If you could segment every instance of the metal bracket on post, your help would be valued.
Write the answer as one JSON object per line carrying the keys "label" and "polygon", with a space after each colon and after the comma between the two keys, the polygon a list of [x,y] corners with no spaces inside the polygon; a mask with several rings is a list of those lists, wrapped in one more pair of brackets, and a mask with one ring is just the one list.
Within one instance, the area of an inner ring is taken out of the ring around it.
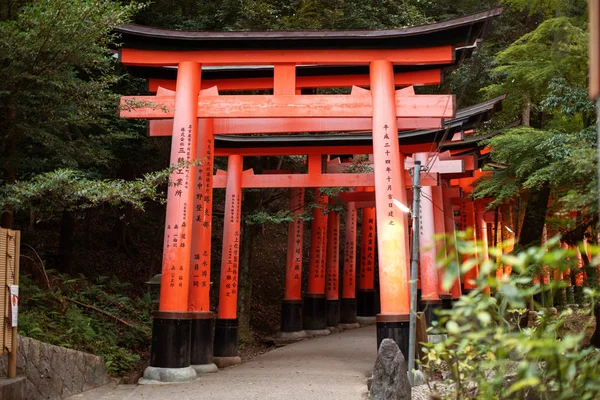
{"label": "metal bracket on post", "polygon": [[413,202],[412,217],[413,221],[412,230],[411,267],[410,296],[409,348],[408,361],[408,377],[411,386],[414,386],[414,376],[416,349],[416,334],[417,300],[417,288],[419,253],[419,220],[420,198],[420,179],[421,165],[420,161],[415,161],[414,165],[413,180]]}

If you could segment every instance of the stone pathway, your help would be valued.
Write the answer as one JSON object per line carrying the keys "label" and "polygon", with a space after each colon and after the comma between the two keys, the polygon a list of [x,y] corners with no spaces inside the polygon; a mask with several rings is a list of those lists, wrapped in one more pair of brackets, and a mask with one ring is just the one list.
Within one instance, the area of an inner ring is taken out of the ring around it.
{"label": "stone pathway", "polygon": [[209,399],[213,400],[230,399],[280,399],[293,400],[310,399],[339,400],[367,399],[366,378],[371,375],[376,356],[376,331],[374,325],[322,337],[310,339],[273,350],[241,365],[227,368],[216,373],[201,376],[193,382],[182,384],[139,386],[132,385],[108,386],[71,397],[72,400],[124,400],[135,399],[164,400]]}

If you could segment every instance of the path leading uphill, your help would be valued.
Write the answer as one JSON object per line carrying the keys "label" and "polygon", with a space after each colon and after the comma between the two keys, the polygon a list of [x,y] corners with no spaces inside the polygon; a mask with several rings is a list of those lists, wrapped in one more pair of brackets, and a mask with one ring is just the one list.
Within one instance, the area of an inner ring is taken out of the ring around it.
{"label": "path leading uphill", "polygon": [[147,400],[226,399],[256,399],[315,400],[324,399],[328,400],[341,399],[346,400],[365,399],[367,395],[366,377],[370,376],[376,357],[376,335],[375,326],[370,326],[307,340],[273,350],[240,365],[224,369],[216,373],[203,375],[191,383],[179,384],[138,386],[133,385],[105,387],[71,397],[70,399],[97,400],[118,400],[141,399]]}

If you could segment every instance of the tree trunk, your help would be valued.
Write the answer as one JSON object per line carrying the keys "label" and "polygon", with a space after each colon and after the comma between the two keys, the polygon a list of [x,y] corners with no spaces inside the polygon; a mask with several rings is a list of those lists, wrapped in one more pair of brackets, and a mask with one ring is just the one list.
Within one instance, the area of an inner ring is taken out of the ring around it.
{"label": "tree trunk", "polygon": [[[133,210],[131,206],[124,206],[119,215],[117,215],[113,229],[117,246],[118,249],[123,250],[128,257],[133,258],[138,253],[131,236],[130,223],[133,216]],[[117,177],[124,180],[129,181],[135,180],[137,167],[135,163],[127,162],[121,166],[117,172]]]}
{"label": "tree trunk", "polygon": [[522,114],[522,125],[525,126],[530,126],[531,118],[531,102],[529,98],[526,101]]}
{"label": "tree trunk", "polygon": [[522,196],[518,195],[517,199],[512,203],[510,211],[513,232],[514,232],[515,244],[516,246],[517,239],[520,233],[519,227],[520,223],[520,207],[521,197]]}
{"label": "tree trunk", "polygon": [[499,212],[500,214],[499,207],[495,208],[494,217],[494,226],[493,243],[492,247],[496,248],[498,244],[499,240],[499,232],[500,234],[499,225]]}
{"label": "tree trunk", "polygon": [[550,188],[548,184],[545,184],[542,188],[530,190],[526,207],[525,214],[518,241],[519,246],[523,247],[540,246],[542,238],[550,192]]}
{"label": "tree trunk", "polygon": [[62,216],[60,227],[59,248],[59,265],[61,271],[70,274],[74,272],[72,266],[72,256],[74,244],[74,219],[72,214],[68,211],[64,209]]}
{"label": "tree trunk", "polygon": [[[14,162],[11,162],[15,155],[16,145],[14,136],[9,134],[5,141],[5,148],[4,155],[6,162],[6,168],[3,174],[5,183],[14,183],[16,179],[16,172],[14,166]],[[14,222],[14,214],[12,209],[8,209],[1,213],[0,218],[0,227],[12,230]],[[8,118],[14,117],[14,113],[8,112]]]}
{"label": "tree trunk", "polygon": [[123,215],[117,217],[113,229],[117,243],[117,248],[122,250],[126,253],[128,257],[133,258],[136,252],[129,227],[129,225],[132,215],[132,210],[130,206],[125,206],[123,210]]}

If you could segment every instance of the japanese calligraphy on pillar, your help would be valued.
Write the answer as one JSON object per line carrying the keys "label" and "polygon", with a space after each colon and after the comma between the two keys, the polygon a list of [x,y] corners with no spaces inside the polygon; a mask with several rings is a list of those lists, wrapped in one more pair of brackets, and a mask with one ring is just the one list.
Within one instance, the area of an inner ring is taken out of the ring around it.
{"label": "japanese calligraphy on pillar", "polygon": [[392,157],[391,146],[391,140],[388,131],[389,128],[387,124],[384,127],[385,133],[383,137],[384,140],[383,145],[385,157],[384,160],[385,163],[386,189],[385,189],[387,201],[386,205],[387,209],[387,216],[389,217],[387,223],[389,225],[395,225],[394,216],[394,212],[395,212],[393,200],[394,199],[393,192],[394,192],[392,182],[392,170],[391,166],[392,162],[391,157]]}
{"label": "japanese calligraphy on pillar", "polygon": [[318,206],[314,208],[312,212],[313,220],[311,226],[311,241],[308,284],[308,293],[325,294],[325,278],[327,235],[327,216],[323,213],[326,209],[329,197],[320,195],[319,189],[315,189],[315,201]]}
{"label": "japanese calligraphy on pillar", "polygon": [[201,287],[207,287],[211,286],[209,280],[211,259],[210,255],[211,237],[212,209],[212,196],[213,162],[214,158],[213,147],[213,140],[208,138],[206,145],[206,158],[204,162],[205,166],[203,169],[204,178],[202,196],[202,206],[201,215],[202,227],[205,232],[203,246],[204,248],[201,254],[200,262],[201,268]]}
{"label": "japanese calligraphy on pillar", "polygon": [[[195,170],[191,170],[190,164],[194,161],[197,150],[197,98],[200,87],[200,67],[198,63],[185,61],[178,64],[175,100],[175,110],[173,118],[173,126],[170,157],[170,166],[176,166],[170,176],[170,185],[168,191],[163,251],[162,272],[159,307],[160,311],[187,311],[189,295],[191,258],[191,246],[193,206],[193,191]],[[182,163],[188,165],[177,165]]]}
{"label": "japanese calligraphy on pillar", "polygon": [[302,206],[304,199],[304,188],[294,188],[292,191],[293,207],[293,213],[296,218],[292,223],[293,239],[292,278],[297,281],[301,281],[302,255],[303,221],[298,216],[304,211]]}
{"label": "japanese calligraphy on pillar", "polygon": [[194,312],[203,311],[208,311],[210,307],[210,292],[211,238],[212,200],[213,150],[213,121],[208,119],[201,119],[201,131],[197,146],[197,157],[200,163],[196,169],[194,192],[193,240],[192,247],[191,282],[189,304],[189,310]]}
{"label": "japanese calligraphy on pillar", "polygon": [[328,300],[337,300],[339,297],[339,213],[335,211],[330,211],[328,215],[328,234],[327,251],[326,292]]}
{"label": "japanese calligraphy on pillar", "polygon": [[316,241],[315,257],[315,261],[316,267],[314,272],[315,276],[314,275],[315,279],[320,279],[321,275],[321,261],[322,253],[321,249],[322,243],[322,227],[319,220],[317,222],[316,235]]}
{"label": "japanese calligraphy on pillar", "polygon": [[361,257],[359,287],[361,289],[374,289],[374,253],[376,233],[375,218],[375,208],[363,208],[362,230]]}
{"label": "japanese calligraphy on pillar", "polygon": [[459,223],[460,225],[456,228],[459,230],[463,230],[463,231],[467,229],[467,214],[466,201],[462,200],[460,203],[460,216]]}
{"label": "japanese calligraphy on pillar", "polygon": [[344,248],[344,256],[343,279],[344,280],[343,293],[344,298],[355,298],[355,282],[356,260],[356,228],[357,220],[355,202],[349,202],[347,209],[347,214],[345,231]]}
{"label": "japanese calligraphy on pillar", "polygon": [[398,131],[396,113],[396,99],[393,66],[391,62],[384,60],[375,60],[370,63],[370,83],[372,99],[372,113],[373,167],[375,182],[375,192],[377,223],[381,310],[381,314],[401,315],[406,316],[409,310],[408,272],[409,268],[407,218],[395,204],[395,200],[401,203],[406,203],[406,189],[404,179],[404,156],[400,151],[398,141]]}
{"label": "japanese calligraphy on pillar", "polygon": [[180,128],[173,144],[171,158],[177,167],[171,174],[171,185],[168,191],[168,199],[169,203],[167,213],[167,224],[165,232],[163,263],[167,261],[168,277],[168,287],[172,289],[183,289],[187,278],[188,269],[184,265],[189,258],[175,255],[180,251],[184,253],[188,251],[191,230],[188,224],[188,201],[190,197],[190,167],[184,164],[192,162],[192,125]]}
{"label": "japanese calligraphy on pillar", "polygon": [[240,214],[241,196],[238,194],[231,194],[230,207],[229,223],[234,227],[234,237],[233,242],[228,243],[227,256],[227,263],[226,267],[227,269],[225,293],[226,297],[230,297],[233,295],[237,295],[238,279],[238,268],[240,244],[240,232],[239,228],[240,224]]}
{"label": "japanese calligraphy on pillar", "polygon": [[236,155],[230,155],[228,162],[224,222],[220,286],[220,290],[218,312],[218,318],[223,319],[232,319],[236,318],[237,310],[237,305],[239,262],[239,255],[241,243],[240,221],[241,217],[241,195],[242,156]]}
{"label": "japanese calligraphy on pillar", "polygon": [[321,210],[320,211],[321,215],[320,219],[321,231],[320,253],[319,260],[320,260],[319,267],[319,279],[324,281],[326,276],[327,250],[327,233],[328,217],[324,213],[327,209],[328,200],[328,196],[321,196],[320,201]]}

